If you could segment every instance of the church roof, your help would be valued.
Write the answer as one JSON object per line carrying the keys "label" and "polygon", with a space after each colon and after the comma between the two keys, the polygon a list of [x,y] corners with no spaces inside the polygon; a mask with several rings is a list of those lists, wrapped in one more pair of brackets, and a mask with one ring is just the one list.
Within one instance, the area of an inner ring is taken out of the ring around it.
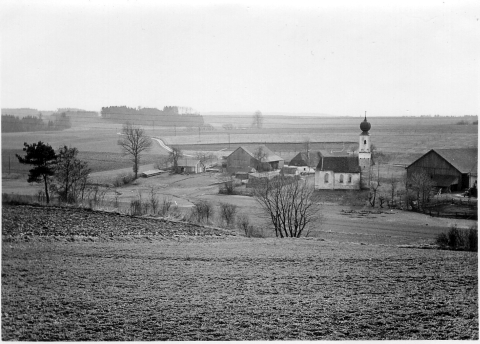
{"label": "church roof", "polygon": [[333,157],[348,156],[352,156],[345,150],[340,151],[328,150],[319,150],[320,158],[321,156],[326,157]]}
{"label": "church roof", "polygon": [[317,166],[317,170],[326,171],[332,171],[335,173],[359,173],[361,172],[359,164],[358,157],[354,156],[331,156],[329,157],[325,157],[321,158]]}

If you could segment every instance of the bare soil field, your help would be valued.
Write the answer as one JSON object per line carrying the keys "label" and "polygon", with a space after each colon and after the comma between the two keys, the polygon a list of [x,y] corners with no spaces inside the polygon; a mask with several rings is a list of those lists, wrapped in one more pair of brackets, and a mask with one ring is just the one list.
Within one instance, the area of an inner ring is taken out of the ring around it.
{"label": "bare soil field", "polygon": [[[451,251],[427,250],[331,241],[327,238],[293,239],[249,239],[195,227],[198,235],[181,224],[170,223],[169,228],[162,229],[162,220],[135,218],[103,213],[83,212],[73,209],[50,209],[48,215],[41,208],[7,207],[3,217],[2,235],[9,240],[2,240],[2,340],[17,340],[254,340],[461,339],[478,340],[478,264],[476,253]],[[65,235],[51,228],[61,229],[65,218],[77,219],[79,224]],[[32,224],[28,227],[18,224],[16,217]],[[41,224],[42,217],[50,222]]]}

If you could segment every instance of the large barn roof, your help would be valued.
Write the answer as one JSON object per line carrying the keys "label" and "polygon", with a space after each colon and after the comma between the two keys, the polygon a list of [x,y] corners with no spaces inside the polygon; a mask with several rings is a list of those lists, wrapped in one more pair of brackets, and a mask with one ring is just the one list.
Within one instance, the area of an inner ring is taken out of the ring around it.
{"label": "large barn roof", "polygon": [[447,161],[453,166],[461,173],[469,173],[473,172],[477,162],[478,156],[478,148],[466,148],[462,149],[432,149]]}
{"label": "large barn roof", "polygon": [[252,150],[246,148],[243,146],[238,147],[241,148],[251,156],[255,158],[254,152],[260,148],[262,148],[263,152],[267,154],[267,155],[263,161],[264,162],[268,162],[283,161],[284,159],[273,152],[267,147],[265,145],[261,145],[256,147]]}
{"label": "large barn roof", "polygon": [[326,171],[332,171],[335,173],[357,173],[361,172],[359,164],[358,157],[354,156],[337,156],[333,157],[325,157],[321,158],[316,169]]}

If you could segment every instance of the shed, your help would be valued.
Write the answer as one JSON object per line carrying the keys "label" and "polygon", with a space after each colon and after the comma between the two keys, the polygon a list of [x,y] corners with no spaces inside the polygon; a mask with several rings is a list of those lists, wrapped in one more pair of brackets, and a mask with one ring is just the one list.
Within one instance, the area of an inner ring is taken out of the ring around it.
{"label": "shed", "polygon": [[149,170],[141,173],[140,176],[146,178],[154,176],[159,175],[166,172],[166,171],[158,169],[153,169],[155,170]]}
{"label": "shed", "polygon": [[177,166],[178,172],[183,173],[200,173],[204,172],[204,167],[200,162],[200,160],[192,158],[182,158],[177,161]]}

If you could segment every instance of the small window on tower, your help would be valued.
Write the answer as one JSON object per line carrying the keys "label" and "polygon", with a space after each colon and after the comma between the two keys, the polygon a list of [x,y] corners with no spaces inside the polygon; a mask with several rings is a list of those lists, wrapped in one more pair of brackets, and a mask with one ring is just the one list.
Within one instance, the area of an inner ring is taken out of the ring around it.
{"label": "small window on tower", "polygon": [[364,144],[367,144],[367,142],[368,141],[364,140]]}

